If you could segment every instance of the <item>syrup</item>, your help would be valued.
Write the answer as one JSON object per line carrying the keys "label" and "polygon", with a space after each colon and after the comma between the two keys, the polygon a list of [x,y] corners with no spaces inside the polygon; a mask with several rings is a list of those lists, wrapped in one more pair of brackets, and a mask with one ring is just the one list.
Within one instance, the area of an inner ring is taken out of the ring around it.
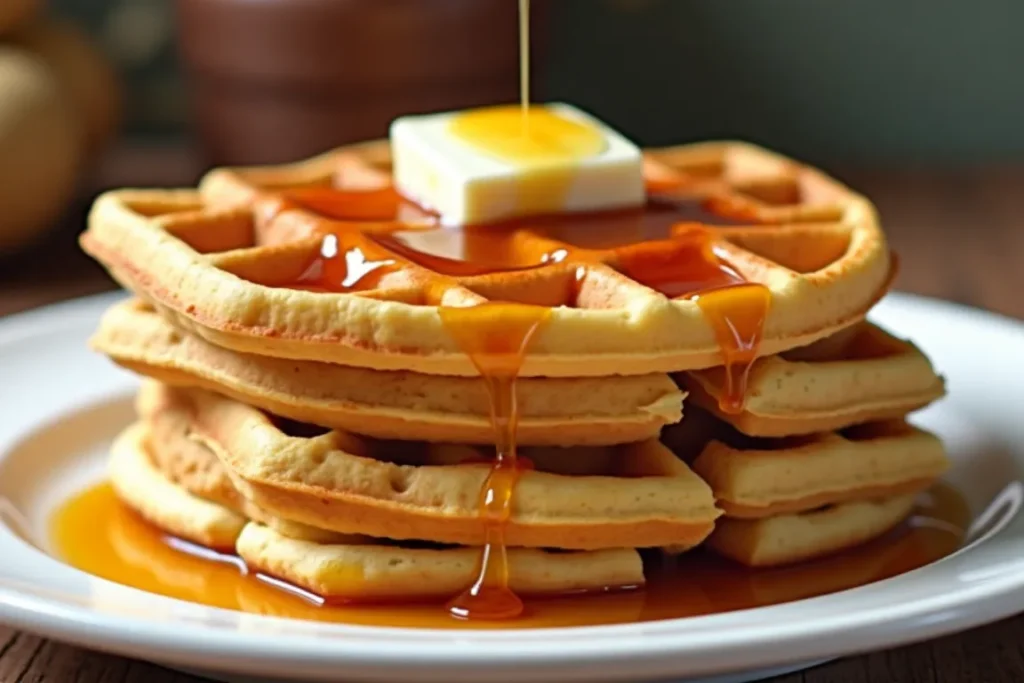
{"label": "syrup", "polygon": [[411,262],[443,275],[455,277],[467,277],[535,268],[553,262],[557,257],[544,250],[518,250],[516,232],[493,230],[486,227],[468,227],[459,229],[400,230],[385,234],[374,235],[370,238],[389,251]]}
{"label": "syrup", "polygon": [[520,102],[522,121],[522,128],[526,135],[529,136],[530,92],[530,0],[519,0],[520,67]]}
{"label": "syrup", "polygon": [[427,219],[431,215],[404,199],[392,186],[368,190],[341,190],[328,187],[316,187],[291,189],[282,194],[286,201],[326,217],[338,220],[374,222],[389,222],[399,220]]}
{"label": "syrup", "polygon": [[368,605],[319,604],[298,596],[298,592],[269,577],[248,573],[239,558],[207,551],[170,539],[121,503],[106,482],[77,494],[57,510],[51,520],[50,539],[55,555],[80,570],[131,587],[187,601],[250,613],[319,621],[382,626],[459,629],[563,627],[644,622],[713,614],[779,604],[855,588],[904,573],[943,558],[961,547],[970,518],[966,504],[955,490],[940,484],[923,497],[912,518],[883,537],[831,557],[780,568],[751,570],[698,549],[673,560],[662,560],[654,554],[645,557],[646,586],[640,590],[526,600],[521,618],[502,621],[451,619],[434,604]]}
{"label": "syrup", "polygon": [[378,288],[383,277],[400,269],[398,261],[392,256],[359,233],[339,231],[325,235],[322,241],[319,254],[311,261],[297,281],[288,286],[293,288],[317,291],[348,293]]}
{"label": "syrup", "polygon": [[[769,289],[746,281],[739,272],[715,253],[709,223],[734,224],[740,219],[717,214],[703,200],[657,197],[640,210],[518,219],[501,225],[417,229],[399,224],[362,230],[353,224],[324,236],[321,251],[295,286],[323,291],[350,292],[377,288],[385,276],[401,269],[403,263],[414,263],[446,277],[466,277],[549,266],[568,258],[609,260],[627,276],[672,298],[694,299],[713,329],[727,377],[726,389],[719,401],[722,411],[734,413],[742,411],[750,367],[756,358],[770,302]],[[485,521],[486,536],[476,582],[448,606],[452,615],[469,619],[506,619],[521,615],[524,603],[509,588],[504,530],[511,512],[519,468],[516,457],[515,380],[531,337],[551,313],[549,308],[510,303],[489,303],[470,308],[439,308],[444,326],[476,366],[488,388],[496,449],[495,463],[480,494],[480,515]],[[364,208],[349,193],[333,207],[335,219],[388,218],[390,212],[375,213],[378,202],[389,203],[395,196],[366,193]],[[436,292],[427,298],[440,301]]]}
{"label": "syrup", "polygon": [[296,235],[289,230],[267,229],[281,213],[297,209],[302,209],[344,224],[351,230],[356,230],[354,224],[362,224],[359,228],[365,228],[376,224],[381,225],[394,224],[437,225],[438,216],[403,198],[391,185],[383,188],[369,189],[340,189],[328,186],[314,186],[288,189],[259,198],[254,208],[258,219],[258,244],[265,246],[287,242],[304,234]]}
{"label": "syrup", "polygon": [[699,225],[684,230],[682,226],[677,227],[677,239],[667,242],[648,242],[619,251],[619,268],[633,279],[672,298],[686,298],[696,302],[714,332],[726,375],[726,388],[719,400],[719,409],[732,414],[742,412],[750,369],[757,357],[771,300],[770,290],[762,284],[747,282],[738,271],[715,253],[710,231]]}
{"label": "syrup", "polygon": [[[655,241],[664,242],[684,231],[693,233],[693,224],[708,226],[748,225],[750,221],[712,211],[707,201],[699,198],[678,198],[655,195],[642,209],[543,216],[491,225],[437,228],[411,225],[396,220],[386,225],[364,226],[365,232],[356,224],[340,227],[326,237],[321,255],[316,261],[339,258],[338,240],[350,245],[359,244],[361,251],[372,250],[376,260],[397,257],[443,275],[465,277],[536,268],[560,262],[578,254],[576,249],[604,251]],[[344,197],[326,216],[341,221],[358,221],[374,212],[373,207],[361,207],[355,193],[341,192]],[[714,276],[712,270],[719,267],[720,260],[708,250],[708,268],[691,258],[686,263],[699,266],[702,276]],[[342,255],[339,264],[332,266],[334,275],[330,280],[339,284],[346,279],[341,270],[348,257]],[[323,204],[310,203],[306,207],[317,210],[330,202],[330,193],[338,191],[324,189]],[[330,283],[317,282],[330,291],[351,291],[345,286],[330,287]],[[306,273],[300,285],[315,277]],[[743,280],[734,271],[731,276],[736,281]],[[679,251],[669,248],[666,257]]]}
{"label": "syrup", "polygon": [[523,602],[510,588],[505,528],[513,510],[513,495],[521,467],[516,452],[517,405],[515,385],[527,348],[537,332],[550,316],[550,308],[511,303],[485,303],[476,306],[461,308],[439,308],[441,319],[452,336],[477,368],[488,390],[495,441],[495,461],[480,493],[479,513],[485,524],[486,536],[479,563],[477,579],[469,589],[450,603],[449,610],[453,616],[466,619],[507,619],[517,617],[523,612]]}
{"label": "syrup", "polygon": [[606,145],[604,137],[598,129],[588,123],[564,116],[548,108],[530,106],[530,0],[519,0],[520,74],[520,101],[518,106],[501,105],[464,112],[453,117],[448,126],[451,135],[485,155],[517,167],[517,187],[514,199],[519,215],[536,215],[559,210],[563,206],[574,181],[579,162],[602,152]]}
{"label": "syrup", "polygon": [[533,233],[577,247],[591,249],[613,249],[629,245],[672,238],[694,224],[725,227],[757,224],[755,220],[742,214],[719,211],[716,203],[709,198],[650,193],[644,207],[600,212],[569,214],[537,218],[524,223]]}
{"label": "syrup", "polygon": [[771,302],[771,294],[767,287],[754,283],[746,283],[698,292],[692,296],[702,311],[714,331],[726,376],[725,390],[719,400],[719,409],[730,414],[740,414],[744,408],[750,370],[757,357],[762,337],[764,325]]}

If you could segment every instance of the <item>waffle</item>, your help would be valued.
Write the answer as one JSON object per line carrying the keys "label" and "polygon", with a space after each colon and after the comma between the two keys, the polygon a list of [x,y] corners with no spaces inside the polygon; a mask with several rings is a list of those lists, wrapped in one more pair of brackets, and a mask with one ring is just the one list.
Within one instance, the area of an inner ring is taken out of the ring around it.
{"label": "waffle", "polygon": [[[478,571],[479,552],[476,548],[413,549],[384,546],[322,545],[287,538],[265,526],[250,524],[242,532],[237,544],[237,552],[250,566],[328,599],[371,600],[445,599],[457,594],[474,581]],[[530,596],[641,586],[644,582],[642,562],[635,550],[613,549],[559,553],[527,548],[516,548],[509,551],[509,587],[519,595]]]}
{"label": "waffle", "polygon": [[242,529],[248,520],[225,506],[203,499],[174,484],[155,467],[146,453],[146,446],[149,436],[145,426],[140,423],[134,423],[124,430],[115,440],[112,446],[109,467],[111,483],[118,496],[151,524],[178,537],[218,551],[232,551]]}
{"label": "waffle", "polygon": [[692,467],[714,490],[718,506],[731,518],[760,518],[805,511],[849,501],[920,492],[945,472],[949,464],[942,442],[934,435],[900,420],[865,424],[842,431],[773,440],[752,440],[733,437],[709,442],[692,463]]}
{"label": "waffle", "polygon": [[[191,495],[229,510],[238,515],[270,527],[291,538],[320,543],[366,541],[366,537],[340,534],[276,517],[265,512],[239,494],[228,473],[215,454],[191,433],[191,420],[179,411],[147,411],[147,404],[152,405],[144,391],[137,401],[139,412],[149,412],[149,419],[140,420],[148,440],[147,454],[152,465],[164,479]],[[195,541],[193,535],[178,529],[178,534]]]}
{"label": "waffle", "polygon": [[787,564],[826,555],[876,537],[902,521],[913,507],[916,495],[933,486],[950,465],[942,442],[934,435],[899,418],[856,425],[841,430],[777,438],[758,438],[746,436],[707,411],[692,407],[685,422],[667,429],[664,440],[713,489],[717,505],[724,512],[706,545],[739,562],[756,566]]}
{"label": "waffle", "polygon": [[[244,498],[268,514],[325,530],[399,540],[412,540],[469,546],[484,545],[485,521],[479,514],[477,498],[490,469],[487,454],[470,446],[373,441],[346,432],[316,430],[284,424],[249,406],[208,391],[176,388],[148,381],[143,387],[138,402],[142,420],[190,420],[189,432],[216,453]],[[512,515],[504,532],[507,545],[570,550],[698,545],[711,531],[719,514],[707,485],[657,440],[615,447],[593,448],[525,448],[520,453],[536,468],[519,475]]]}
{"label": "waffle", "polygon": [[[485,386],[477,379],[347,367],[316,362],[269,358],[227,350],[180,330],[141,301],[135,300],[113,306],[105,315],[91,341],[92,347],[133,372],[175,385],[212,390],[280,416],[378,438],[485,444],[493,443],[494,434],[488,411],[489,403]],[[656,438],[664,425],[680,421],[684,395],[666,374],[593,378],[526,378],[517,382],[518,430],[517,440],[520,445],[610,445]]]}
{"label": "waffle", "polygon": [[750,436],[777,437],[830,431],[862,423],[899,418],[942,397],[945,392],[944,379],[936,374],[928,358],[911,342],[896,338],[869,322],[862,322],[814,344],[755,361],[748,372],[746,398],[741,412],[731,413],[721,410],[720,404],[729,387],[725,368],[714,368],[678,374],[677,379],[688,391],[692,402]]}
{"label": "waffle", "polygon": [[[160,471],[149,454],[153,439],[145,424],[138,422],[126,429],[116,440],[110,464],[111,480],[119,497],[155,526],[178,537],[226,553],[237,554],[250,569],[287,582],[328,600],[357,601],[384,601],[449,597],[463,589],[475,576],[478,551],[473,548],[438,548],[406,547],[358,537],[337,537],[330,542],[293,538],[284,531],[244,518],[229,508],[204,499],[175,484]],[[639,586],[644,584],[642,562],[634,549],[615,549],[560,553],[536,549],[516,548],[509,551],[510,588],[526,596]]]}
{"label": "waffle", "polygon": [[826,555],[855,546],[877,537],[892,529],[909,515],[915,504],[915,494],[905,494],[874,499],[858,500],[807,511],[756,519],[722,518],[706,544],[720,554],[749,566],[760,567],[789,564]]}
{"label": "waffle", "polygon": [[[769,355],[812,343],[860,320],[888,287],[893,264],[872,204],[818,171],[756,147],[738,143],[712,143],[647,151],[645,167],[650,196],[694,209],[698,222],[729,222],[731,226],[676,225],[673,239],[631,244],[617,224],[613,248],[599,230],[570,239],[541,220],[516,230],[431,230],[428,217],[394,201],[386,142],[379,142],[342,149],[296,165],[271,168],[214,170],[196,190],[160,191],[117,190],[98,198],[80,242],[115,278],[181,326],[221,347],[253,354],[377,369],[472,377],[478,371],[443,324],[440,309],[510,301],[539,307],[549,314],[533,340],[519,376],[576,377],[678,371],[716,366],[722,362],[718,329],[691,295],[670,297],[646,285],[645,259],[685,258],[706,260],[719,276],[762,284],[770,296],[757,353]],[[327,247],[389,265],[342,292],[324,291],[303,278],[324,265],[322,251]],[[442,268],[424,253],[470,235],[502,258],[482,268],[449,259]],[[324,202],[323,189],[341,187]]]}

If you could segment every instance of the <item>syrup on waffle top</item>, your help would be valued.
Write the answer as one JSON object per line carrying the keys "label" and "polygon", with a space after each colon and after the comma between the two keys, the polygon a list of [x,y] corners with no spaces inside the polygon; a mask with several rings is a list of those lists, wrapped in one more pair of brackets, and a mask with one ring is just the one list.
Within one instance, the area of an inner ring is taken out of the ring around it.
{"label": "syrup on waffle top", "polygon": [[[419,176],[433,177],[439,189],[454,184],[475,201],[530,195],[531,174],[513,172],[503,185],[478,169],[448,173],[466,155],[452,125],[416,147],[402,146],[408,136],[341,149],[293,166],[212,170],[197,191],[113,191],[97,200],[81,244],[121,281],[186,327],[220,346],[257,354],[381,369],[405,369],[427,374],[474,375],[478,372],[455,328],[468,325],[457,311],[474,306],[476,318],[535,327],[519,376],[582,376],[663,372],[736,364],[810,343],[860,319],[888,286],[892,261],[872,204],[818,171],[756,147],[737,143],[713,143],[638,152],[634,161],[607,160],[624,142],[537,168],[565,193],[555,215],[515,215],[495,225],[449,226],[436,213],[405,198],[397,163],[413,150],[421,156]],[[643,189],[610,208],[599,203],[608,176],[593,175],[612,162],[627,164],[609,177]],[[425,196],[431,184],[410,182]]]}

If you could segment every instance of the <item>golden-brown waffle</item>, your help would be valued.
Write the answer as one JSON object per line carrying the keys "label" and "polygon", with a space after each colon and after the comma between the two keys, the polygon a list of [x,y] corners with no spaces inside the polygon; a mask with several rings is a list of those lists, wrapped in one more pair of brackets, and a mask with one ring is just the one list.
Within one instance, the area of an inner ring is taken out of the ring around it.
{"label": "golden-brown waffle", "polygon": [[[147,381],[139,395],[139,413],[144,420],[189,419],[191,434],[214,452],[226,466],[234,484],[243,497],[270,515],[326,530],[400,540],[419,540],[470,546],[483,545],[486,521],[479,515],[478,496],[491,467],[484,452],[468,446],[373,441],[340,431],[292,436],[262,412],[228,398],[202,390],[174,388]],[[719,514],[708,486],[656,439],[605,448],[525,448],[520,454],[537,468],[520,474],[512,514],[505,531],[507,545],[576,550],[673,545],[694,546],[706,538]]]}
{"label": "golden-brown waffle", "polygon": [[112,445],[109,466],[110,481],[117,495],[154,526],[187,540],[218,551],[233,550],[238,536],[248,520],[243,516],[225,506],[200,497],[173,483],[156,468],[146,451],[146,445],[150,438],[147,426],[137,421],[119,434]]}
{"label": "golden-brown waffle", "polygon": [[[494,440],[485,385],[477,379],[347,367],[317,362],[270,358],[226,350],[179,329],[138,300],[118,304],[107,311],[91,341],[92,346],[129,370],[170,384],[210,389],[280,416],[378,438],[488,444]],[[680,420],[684,393],[664,374],[592,378],[524,378],[517,383],[518,428],[516,441],[521,445],[608,445],[656,438],[662,426]]]}
{"label": "golden-brown waffle", "polygon": [[[250,523],[243,529],[236,546],[238,553],[249,566],[325,597],[354,600],[445,599],[457,594],[473,582],[478,571],[479,550],[474,548],[412,548],[389,545],[319,544],[289,538],[265,526]],[[642,560],[635,550],[622,548],[561,553],[529,548],[509,549],[509,587],[518,594],[526,596],[643,586],[644,580]]]}
{"label": "golden-brown waffle", "polygon": [[860,424],[838,431],[779,438],[754,438],[742,434],[709,413],[693,407],[684,423],[667,428],[664,439],[712,487],[717,505],[724,513],[706,544],[718,552],[743,563],[756,566],[787,564],[826,555],[881,535],[902,521],[913,507],[916,495],[933,486],[950,465],[942,443],[935,435],[899,419]]}
{"label": "golden-brown waffle", "polygon": [[[642,284],[644,272],[625,273],[627,259],[652,248],[650,243],[611,249],[576,247],[523,228],[507,238],[505,264],[484,275],[441,275],[365,236],[394,233],[393,220],[332,220],[285,197],[316,187],[366,188],[389,183],[390,173],[386,142],[346,148],[297,165],[258,169],[221,169],[208,174],[198,191],[114,191],[96,201],[81,244],[122,283],[153,303],[172,320],[220,346],[263,355],[432,374],[475,375],[477,371],[444,326],[437,306],[468,306],[487,301],[510,301],[550,307],[550,316],[532,340],[521,376],[583,376],[661,372],[710,367],[722,363],[715,329],[692,298],[670,298]],[[765,285],[772,296],[758,353],[768,355],[809,344],[859,320],[888,287],[891,268],[888,248],[871,202],[818,171],[762,149],[739,143],[710,143],[647,152],[647,185],[660,196],[714,206],[749,225],[710,228],[710,242],[698,248],[723,259],[744,279]],[[367,289],[336,293],[294,288],[320,256],[325,234],[333,232],[343,244],[356,243],[367,258],[384,258],[393,265]],[[673,249],[697,249],[691,239],[662,241]]]}
{"label": "golden-brown waffle", "polygon": [[715,368],[678,374],[677,379],[689,392],[689,400],[748,435],[774,437],[830,431],[866,422],[899,418],[942,397],[945,392],[944,380],[934,370],[928,358],[911,342],[896,338],[869,322],[862,322],[814,344],[756,360],[749,370],[746,398],[742,411],[734,414],[722,411],[718,405],[728,387],[725,369]]}
{"label": "golden-brown waffle", "polygon": [[[223,505],[203,499],[171,481],[156,467],[147,447],[153,442],[145,423],[132,424],[115,441],[110,464],[111,480],[119,497],[153,525],[184,540],[227,553],[237,553],[251,569],[285,581],[329,600],[371,601],[450,597],[474,580],[479,551],[473,548],[410,547],[357,536],[314,539],[305,534],[298,538],[289,534],[296,528],[288,523],[278,523],[275,528],[249,520]],[[644,585],[643,566],[637,551],[625,548],[571,552],[551,552],[539,549],[515,548],[509,550],[509,587],[526,596]]]}
{"label": "golden-brown waffle", "polygon": [[[341,534],[294,522],[270,515],[243,497],[236,489],[227,470],[214,453],[192,434],[192,421],[181,411],[160,411],[156,413],[150,412],[150,418],[142,420],[148,443],[146,450],[149,460],[162,477],[189,494],[227,509],[241,516],[270,527],[291,538],[321,543],[368,542],[368,537]],[[150,405],[145,391],[137,399],[139,412],[145,413]],[[186,531],[183,536],[191,541],[195,539]]]}
{"label": "golden-brown waffle", "polygon": [[764,518],[786,513],[801,512],[844,502],[919,492],[929,486],[950,466],[942,442],[934,435],[900,420],[886,422],[864,424],[841,431],[780,439],[755,439],[729,438],[708,442],[692,462],[693,469],[712,487],[719,507],[731,518]]}
{"label": "golden-brown waffle", "polygon": [[789,564],[823,556],[858,545],[886,533],[905,519],[911,512],[915,503],[914,493],[873,499],[857,500],[807,511],[757,519],[743,519],[725,518],[719,520],[713,533],[707,541],[707,545],[718,553],[749,566],[759,567]]}

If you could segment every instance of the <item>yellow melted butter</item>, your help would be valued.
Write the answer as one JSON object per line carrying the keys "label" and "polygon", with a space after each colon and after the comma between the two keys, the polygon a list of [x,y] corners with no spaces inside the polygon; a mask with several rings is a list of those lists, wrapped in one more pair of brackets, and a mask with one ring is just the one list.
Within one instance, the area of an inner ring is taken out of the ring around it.
{"label": "yellow melted butter", "polygon": [[453,117],[450,123],[450,132],[457,138],[484,153],[505,162],[525,169],[581,161],[599,154],[605,149],[606,141],[600,130],[588,123],[568,118],[545,107],[529,106],[525,113],[519,106],[510,105],[478,109],[461,113]]}
{"label": "yellow melted butter", "polygon": [[451,119],[449,132],[457,139],[484,154],[514,167],[513,195],[509,195],[508,181],[500,182],[477,181],[469,202],[469,215],[478,215],[487,206],[510,205],[509,216],[523,216],[561,213],[566,210],[572,188],[586,160],[602,153],[608,143],[601,131],[589,123],[568,118],[545,107],[531,106],[526,108],[511,105],[485,108],[460,113]]}

